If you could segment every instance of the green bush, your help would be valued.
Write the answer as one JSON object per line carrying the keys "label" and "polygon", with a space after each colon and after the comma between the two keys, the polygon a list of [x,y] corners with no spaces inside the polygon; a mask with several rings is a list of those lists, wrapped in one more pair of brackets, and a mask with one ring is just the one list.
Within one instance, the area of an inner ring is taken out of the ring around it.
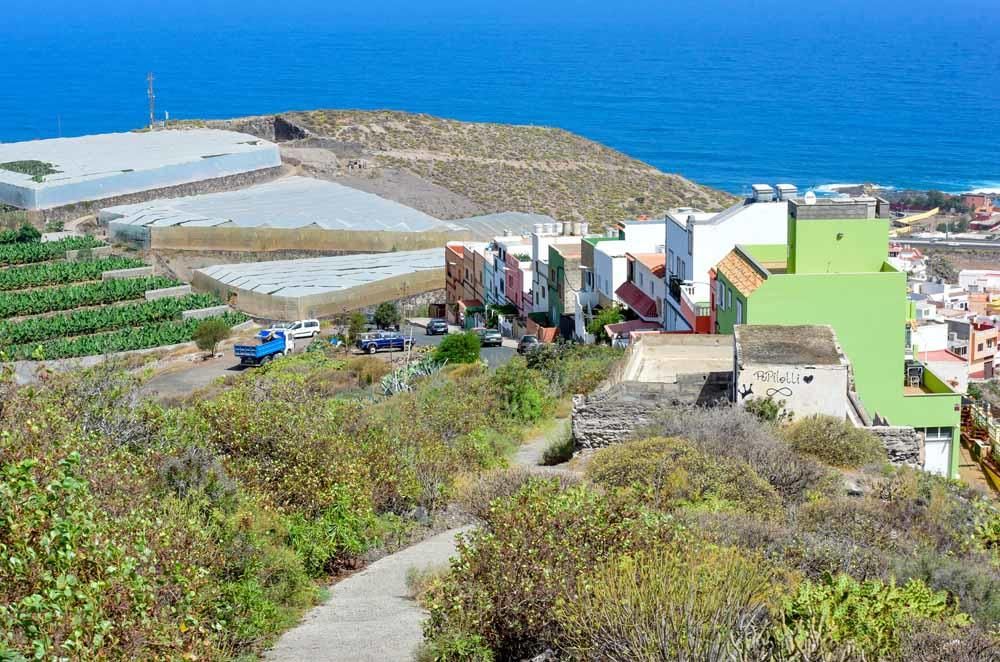
{"label": "green bush", "polygon": [[844,420],[829,416],[813,415],[799,420],[783,429],[782,435],[797,452],[814,457],[830,465],[843,468],[853,468],[886,461],[887,457],[882,443],[875,435]]}
{"label": "green bush", "polygon": [[436,349],[434,355],[436,361],[454,364],[474,363],[478,361],[480,356],[481,344],[477,334],[471,331],[459,334],[450,334],[444,337]]}
{"label": "green bush", "polygon": [[557,608],[560,629],[559,648],[578,660],[627,660],[639,662],[657,662],[661,660],[719,660],[738,659],[742,643],[780,602],[782,589],[779,574],[758,556],[730,548],[702,548],[686,545],[671,545],[607,561],[578,577],[575,598],[561,602]]}
{"label": "green bush", "polygon": [[699,450],[688,442],[675,438],[655,438],[629,442],[602,449],[595,454],[587,468],[587,477],[608,488],[632,488],[642,500],[656,508],[667,509],[685,506],[712,510],[733,509],[764,515],[772,514],[780,500],[776,491],[747,464],[727,458],[714,457]]}
{"label": "green bush", "polygon": [[302,559],[306,570],[313,576],[331,574],[344,567],[377,543],[374,534],[377,529],[376,517],[370,506],[362,503],[342,486],[336,486],[328,504],[318,516],[310,519],[301,514],[292,515],[288,524],[288,534],[290,545]]}
{"label": "green bush", "polygon": [[374,314],[373,320],[378,327],[383,329],[387,328],[391,328],[399,324],[402,317],[398,308],[393,302],[384,302],[378,305]]}
{"label": "green bush", "polygon": [[513,359],[506,365],[496,370],[494,382],[499,390],[507,414],[515,420],[528,423],[537,421],[541,418],[544,412],[546,401],[544,394],[545,386],[541,378],[536,371],[529,370],[522,358],[518,357]]}
{"label": "green bush", "polygon": [[191,336],[200,350],[214,354],[217,350],[218,344],[231,336],[230,326],[226,321],[216,318],[202,320],[197,323]]}
{"label": "green bush", "polygon": [[927,619],[954,625],[963,625],[968,619],[950,604],[944,592],[934,592],[919,580],[911,580],[901,587],[892,582],[871,581],[859,582],[845,574],[818,582],[804,581],[794,595],[785,600],[776,637],[785,651],[811,660],[817,652],[845,647],[859,657],[864,654],[865,659],[883,659],[898,651],[901,633],[917,619]]}
{"label": "green bush", "polygon": [[458,546],[458,556],[453,560],[451,573],[428,596],[430,618],[425,625],[426,638],[434,646],[442,637],[477,636],[501,659],[521,659],[537,653],[555,640],[560,628],[555,615],[556,606],[574,599],[579,575],[625,551],[649,548],[655,541],[669,537],[666,520],[637,508],[634,504],[604,497],[582,485],[562,488],[557,480],[531,479],[513,497],[494,500],[485,515],[484,526],[470,533]]}

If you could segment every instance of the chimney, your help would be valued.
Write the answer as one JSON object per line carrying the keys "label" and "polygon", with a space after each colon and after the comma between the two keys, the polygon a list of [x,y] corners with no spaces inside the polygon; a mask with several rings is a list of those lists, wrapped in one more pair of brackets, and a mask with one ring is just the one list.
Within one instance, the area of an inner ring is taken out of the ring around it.
{"label": "chimney", "polygon": [[584,221],[579,224],[580,228],[579,230],[581,236],[587,236],[589,233],[589,223]]}
{"label": "chimney", "polygon": [[543,234],[545,228],[544,224],[534,224],[533,228],[534,234],[539,235]]}
{"label": "chimney", "polygon": [[572,236],[572,222],[563,222],[561,228],[562,232],[560,233],[564,236]]}

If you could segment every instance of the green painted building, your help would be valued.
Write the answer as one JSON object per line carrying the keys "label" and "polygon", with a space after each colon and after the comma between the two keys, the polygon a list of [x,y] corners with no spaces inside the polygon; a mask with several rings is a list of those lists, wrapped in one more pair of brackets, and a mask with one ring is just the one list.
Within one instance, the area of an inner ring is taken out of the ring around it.
{"label": "green painted building", "polygon": [[961,396],[925,367],[905,362],[905,335],[910,312],[905,275],[886,263],[889,230],[888,205],[875,198],[863,197],[844,200],[789,201],[788,245],[739,245],[717,265],[714,298],[717,332],[730,334],[736,324],[831,324],[844,351],[852,363],[855,388],[867,413],[891,425],[915,427],[925,435],[925,469],[958,478],[960,407]]}

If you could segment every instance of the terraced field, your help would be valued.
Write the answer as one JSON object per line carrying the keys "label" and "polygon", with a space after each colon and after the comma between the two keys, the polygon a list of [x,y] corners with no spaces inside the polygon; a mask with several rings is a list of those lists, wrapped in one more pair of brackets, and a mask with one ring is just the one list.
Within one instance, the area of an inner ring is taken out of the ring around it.
{"label": "terraced field", "polygon": [[[0,245],[0,356],[7,360],[68,358],[159,347],[190,341],[200,320],[182,320],[182,312],[221,305],[221,301],[213,295],[197,294],[146,301],[146,291],[181,285],[181,281],[157,276],[109,280],[101,280],[103,272],[145,266],[142,261],[126,257],[108,257],[78,261],[65,261],[66,251],[100,247],[101,243],[88,236],[51,242],[32,242]],[[246,320],[243,314],[230,312],[220,316],[231,326]]]}

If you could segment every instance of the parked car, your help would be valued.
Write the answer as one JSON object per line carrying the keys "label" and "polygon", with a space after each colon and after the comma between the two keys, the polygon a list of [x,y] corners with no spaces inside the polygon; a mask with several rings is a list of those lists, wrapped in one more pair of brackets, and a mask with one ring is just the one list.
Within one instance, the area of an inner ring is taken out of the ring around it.
{"label": "parked car", "polygon": [[434,318],[429,321],[425,329],[425,333],[429,336],[434,335],[444,335],[448,334],[448,324],[444,319]]}
{"label": "parked car", "polygon": [[294,342],[290,333],[284,329],[266,329],[258,332],[257,339],[257,344],[239,344],[234,347],[234,353],[244,366],[255,366],[265,364],[278,357],[290,354],[294,348]]}
{"label": "parked car", "polygon": [[279,325],[274,328],[278,329],[282,329],[287,331],[292,338],[313,338],[320,333],[320,321],[313,319],[307,319]]}
{"label": "parked car", "polygon": [[479,328],[475,330],[479,337],[481,346],[484,347],[498,347],[502,345],[502,336],[497,329]]}
{"label": "parked car", "polygon": [[363,351],[372,354],[382,350],[395,350],[402,351],[410,348],[413,342],[412,337],[408,337],[399,332],[389,331],[380,331],[378,332],[363,334],[357,341],[356,346]]}
{"label": "parked car", "polygon": [[526,354],[533,350],[540,344],[536,335],[525,335],[520,340],[518,344],[517,351],[518,354]]}

